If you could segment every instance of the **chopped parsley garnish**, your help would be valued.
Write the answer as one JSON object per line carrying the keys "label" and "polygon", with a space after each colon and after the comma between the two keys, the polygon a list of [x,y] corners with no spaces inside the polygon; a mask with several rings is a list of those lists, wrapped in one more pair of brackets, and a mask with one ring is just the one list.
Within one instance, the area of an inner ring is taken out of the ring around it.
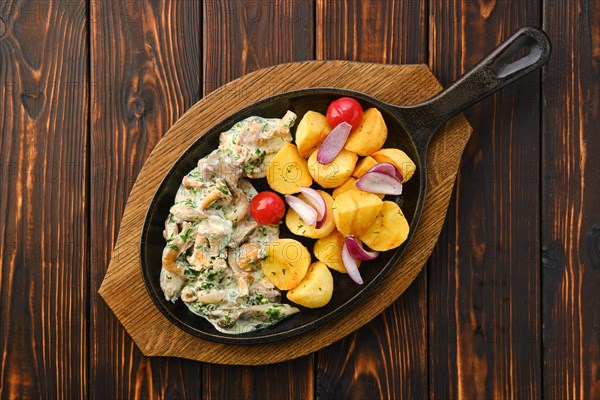
{"label": "chopped parsley garnish", "polygon": [[231,314],[229,311],[224,317],[225,323],[227,327],[229,327],[233,325],[234,321],[232,321]]}
{"label": "chopped parsley garnish", "polygon": [[217,185],[217,190],[226,196],[229,196],[230,194],[230,192],[227,186],[225,185]]}
{"label": "chopped parsley garnish", "polygon": [[263,298],[262,294],[258,293],[256,294],[248,297],[247,304],[250,305],[257,305],[262,304],[268,302],[268,300]]}
{"label": "chopped parsley garnish", "polygon": [[184,242],[191,238],[192,235],[195,228],[191,227],[189,228],[188,228],[181,234],[181,238]]}
{"label": "chopped parsley garnish", "polygon": [[207,281],[200,283],[200,289],[204,290],[208,290],[212,289],[215,285],[211,282]]}
{"label": "chopped parsley garnish", "polygon": [[266,314],[268,315],[271,320],[275,320],[280,318],[280,310],[275,307],[275,304],[274,306],[269,308],[266,310]]}
{"label": "chopped parsley garnish", "polygon": [[204,278],[208,281],[214,281],[218,276],[220,279],[224,279],[223,278],[219,273],[215,271],[211,268],[204,270],[202,274]]}

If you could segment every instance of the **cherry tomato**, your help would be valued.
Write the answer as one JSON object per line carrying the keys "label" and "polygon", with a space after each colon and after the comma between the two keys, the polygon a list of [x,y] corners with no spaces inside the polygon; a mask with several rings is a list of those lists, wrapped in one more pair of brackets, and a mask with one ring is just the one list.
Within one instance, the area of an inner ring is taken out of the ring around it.
{"label": "cherry tomato", "polygon": [[259,224],[268,225],[276,224],[283,218],[285,211],[285,203],[278,195],[270,191],[264,191],[257,194],[252,200],[250,204],[250,211],[252,216]]}
{"label": "cherry tomato", "polygon": [[327,109],[327,118],[329,125],[333,128],[342,122],[346,122],[354,128],[358,127],[363,117],[363,110],[360,104],[354,99],[347,97],[342,97],[332,102]]}

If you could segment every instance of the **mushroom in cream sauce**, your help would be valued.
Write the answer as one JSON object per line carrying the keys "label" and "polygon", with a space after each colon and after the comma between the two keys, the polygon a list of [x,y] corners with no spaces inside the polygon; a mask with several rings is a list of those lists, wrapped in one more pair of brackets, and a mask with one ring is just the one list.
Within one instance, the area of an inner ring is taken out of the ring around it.
{"label": "mushroom in cream sauce", "polygon": [[248,212],[250,200],[257,192],[248,178],[265,178],[268,163],[283,146],[291,141],[290,129],[296,121],[296,115],[289,110],[281,119],[252,116],[233,125],[228,131],[221,133],[219,147],[198,161],[198,165],[183,178],[167,219],[163,233],[166,243],[162,256],[162,268],[160,276],[160,285],[167,300],[175,302],[180,298],[192,312],[205,318],[219,331],[234,334],[248,332],[270,326],[284,318],[300,311],[296,308],[280,302],[281,294],[265,277],[261,268],[261,262],[266,256],[266,247],[280,236],[278,225],[259,225]]}

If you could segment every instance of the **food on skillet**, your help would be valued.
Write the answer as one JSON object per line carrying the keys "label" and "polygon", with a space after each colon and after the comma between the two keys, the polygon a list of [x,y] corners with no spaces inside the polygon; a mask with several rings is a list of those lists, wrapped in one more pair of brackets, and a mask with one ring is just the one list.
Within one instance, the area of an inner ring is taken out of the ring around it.
{"label": "food on skillet", "polygon": [[[266,256],[267,247],[278,240],[279,233],[278,220],[257,222],[250,212],[251,202],[258,193],[247,178],[265,177],[267,166],[276,153],[291,141],[290,127],[295,123],[296,115],[289,111],[282,119],[270,119],[251,117],[237,123],[229,130],[221,134],[219,148],[198,161],[198,165],[184,177],[165,225],[164,236],[167,243],[163,251],[160,283],[166,299],[175,302],[180,298],[192,312],[205,318],[221,332],[234,333],[248,332],[269,326],[288,316],[298,312],[297,308],[280,303],[281,294],[264,275],[260,263]],[[258,215],[259,208],[254,201],[252,207]]]}
{"label": "food on skillet", "polygon": [[286,144],[273,158],[268,166],[267,175],[267,180],[271,188],[282,194],[288,194],[297,193],[302,186],[311,186],[313,180],[309,172],[306,160],[300,155],[296,146],[292,144]]}
{"label": "food on skillet", "polygon": [[342,185],[351,175],[355,167],[358,157],[356,153],[343,149],[339,153],[333,160],[326,164],[319,162],[317,158],[320,148],[313,151],[308,160],[308,168],[315,181],[321,186],[325,188],[335,188]]}
{"label": "food on skillet", "polygon": [[316,308],[325,306],[330,300],[333,294],[334,283],[332,274],[323,262],[318,261],[310,265],[310,266],[303,280],[295,287],[287,292],[287,298],[291,301],[303,305],[308,308]]}
{"label": "food on skillet", "polygon": [[[402,150],[383,147],[388,135],[387,127],[380,111],[373,107],[364,111],[359,103],[352,98],[341,98],[331,103],[325,115],[309,110],[301,119],[296,130],[297,154],[307,160],[306,165],[313,181],[323,188],[332,190],[327,192],[306,187],[290,188],[286,186],[284,191],[282,181],[288,181],[286,174],[273,174],[269,181],[272,189],[286,195],[286,202],[290,205],[285,218],[286,225],[293,234],[317,240],[312,251],[319,262],[319,273],[307,274],[305,285],[301,284],[288,292],[287,299],[307,307],[315,306],[311,299],[318,299],[324,288],[329,289],[328,279],[322,271],[321,264],[341,273],[347,273],[356,283],[363,284],[358,268],[362,261],[372,260],[378,256],[378,252],[390,250],[401,245],[408,237],[409,225],[397,203],[385,199],[385,195],[398,195],[402,193],[402,185],[412,177],[416,166]],[[314,275],[320,276],[318,289],[311,289],[311,281]],[[304,161],[295,156],[293,162],[304,167]]]}
{"label": "food on skillet", "polygon": [[[333,296],[334,278],[330,270],[348,274],[356,283],[363,283],[358,268],[361,262],[374,259],[378,253],[398,247],[408,236],[408,224],[398,205],[385,199],[385,195],[401,195],[402,186],[413,174],[415,165],[402,150],[382,148],[388,133],[382,114],[375,107],[364,111],[355,99],[341,98],[331,103],[326,116],[312,110],[305,113],[296,130],[296,141],[292,143],[290,132],[296,117],[290,110],[281,120],[249,117],[221,134],[219,148],[199,161],[198,166],[184,177],[165,225],[164,235],[167,243],[163,253],[161,283],[166,299],[175,302],[180,298],[192,312],[205,318],[221,332],[242,333],[267,327],[300,310],[280,301],[282,291],[287,291],[287,300],[308,308],[324,307]],[[279,224],[282,218],[292,234],[317,240],[313,247],[316,263],[307,248],[296,239],[279,239]],[[264,178],[273,190],[285,196],[288,209],[280,196],[272,192],[257,193],[249,178]],[[325,191],[314,187],[313,182]]]}

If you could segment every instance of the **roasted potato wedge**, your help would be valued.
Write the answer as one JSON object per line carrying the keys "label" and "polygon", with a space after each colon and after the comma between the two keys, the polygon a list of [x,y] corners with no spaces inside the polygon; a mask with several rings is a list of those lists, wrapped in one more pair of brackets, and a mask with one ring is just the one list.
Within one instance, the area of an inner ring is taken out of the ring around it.
{"label": "roasted potato wedge", "polygon": [[[335,229],[332,233],[327,236],[317,240],[313,248],[313,252],[318,260],[323,262],[330,268],[341,273],[347,273],[346,268],[345,270],[341,256],[342,247],[345,241],[345,236]],[[356,260],[357,264],[360,266],[360,260]]]}
{"label": "roasted potato wedge", "polygon": [[366,156],[358,161],[356,165],[355,169],[351,175],[357,179],[361,177],[372,167],[378,163],[374,158],[370,156]]}
{"label": "roasted potato wedge", "polygon": [[413,175],[416,169],[416,165],[415,164],[406,153],[401,150],[394,148],[385,148],[379,150],[371,155],[378,162],[387,162],[393,164],[401,173],[403,177],[403,183],[409,180]]}
{"label": "roasted potato wedge", "polygon": [[373,153],[382,148],[387,138],[388,132],[386,124],[380,111],[375,108],[370,108],[364,112],[362,121],[358,127],[352,131],[345,145],[345,149],[363,156],[371,155]]}
{"label": "roasted potato wedge", "polygon": [[289,194],[298,193],[301,186],[310,186],[313,181],[312,177],[308,169],[306,160],[300,154],[296,146],[292,144],[286,144],[273,158],[269,164],[267,171],[267,180],[270,187],[274,190],[282,194]]}
{"label": "roasted potato wedge", "polygon": [[[346,182],[340,186],[334,189],[332,193],[332,196],[334,199],[342,193],[351,190],[361,190],[356,187],[356,181],[358,180],[353,177],[350,177]],[[383,199],[385,195],[383,194],[375,194],[381,199]]]}
{"label": "roasted potato wedge", "polygon": [[341,185],[335,188],[332,192],[332,196],[334,199],[342,193],[347,191],[350,190],[359,190],[356,186],[356,179],[352,177],[351,177],[347,180]]}
{"label": "roasted potato wedge", "polygon": [[317,161],[317,157],[318,149],[311,154],[308,160],[308,169],[314,180],[321,186],[325,188],[334,188],[339,186],[345,182],[351,175],[354,170],[358,158],[357,154],[343,149],[331,163],[327,164],[322,164]]}
{"label": "roasted potato wedge", "polygon": [[299,242],[293,239],[278,239],[269,245],[267,249],[267,257],[262,263],[262,270],[269,281],[279,289],[284,290],[288,290],[294,288],[301,282],[305,275],[311,262],[311,256],[307,248]]}
{"label": "roasted potato wedge", "polygon": [[[286,225],[291,232],[297,235],[312,238],[320,238],[329,235],[335,228],[335,223],[333,215],[333,209],[334,199],[328,193],[319,190],[318,192],[322,195],[325,201],[327,209],[327,216],[322,226],[317,229],[315,225],[307,225],[293,209],[289,208],[286,214],[286,218],[285,219]],[[298,197],[303,200],[307,201],[302,193]],[[318,218],[322,218],[320,214]]]}
{"label": "roasted potato wedge", "polygon": [[330,271],[323,262],[318,261],[310,265],[310,266],[303,280],[293,289],[287,292],[287,298],[291,301],[302,306],[309,308],[316,308],[325,306],[331,300],[334,287],[333,277]]}
{"label": "roasted potato wedge", "polygon": [[319,147],[331,130],[331,128],[328,123],[326,116],[314,111],[308,111],[301,120],[296,130],[295,141],[299,152],[303,157],[307,158]]}
{"label": "roasted potato wedge", "polygon": [[354,235],[359,235],[367,231],[370,225],[374,222],[382,207],[383,203],[381,199],[375,194],[359,190],[349,190],[336,197],[333,206],[333,213],[337,229],[345,236]]}
{"label": "roasted potato wedge", "polygon": [[382,207],[375,220],[364,233],[360,234],[359,237],[364,243],[372,249],[378,251],[386,251],[398,247],[407,239],[409,231],[409,225],[399,206],[395,203],[390,201],[384,201]]}

